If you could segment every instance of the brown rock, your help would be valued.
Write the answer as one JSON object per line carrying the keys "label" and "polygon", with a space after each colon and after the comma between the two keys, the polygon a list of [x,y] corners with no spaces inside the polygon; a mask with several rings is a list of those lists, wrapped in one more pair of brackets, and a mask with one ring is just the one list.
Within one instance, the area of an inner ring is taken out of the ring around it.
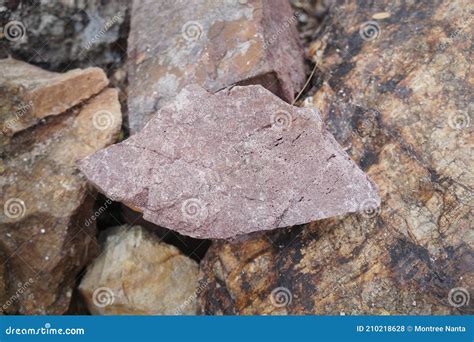
{"label": "brown rock", "polygon": [[[5,277],[5,258],[1,252],[0,253],[0,304],[4,304],[7,300],[6,286]],[[4,314],[4,310],[3,306],[4,305],[0,306],[0,315]]]}
{"label": "brown rock", "polygon": [[0,88],[3,94],[0,109],[0,130],[7,135],[11,135],[35,124],[41,119],[49,116],[59,114],[100,92],[108,83],[105,73],[99,68],[75,69],[62,74],[50,72],[21,61],[10,59],[0,59]]}
{"label": "brown rock", "polygon": [[115,200],[123,202],[143,212],[144,219],[186,235],[202,238],[228,238],[255,231],[284,227],[379,206],[379,198],[372,184],[365,175],[350,159],[325,129],[316,110],[292,107],[261,86],[235,87],[213,95],[198,86],[187,86],[177,97],[175,102],[161,109],[142,131],[123,142],[101,151],[80,162],[80,169],[100,190]]}
{"label": "brown rock", "polygon": [[[0,250],[4,253],[7,270],[8,296],[18,295],[7,309],[10,313],[36,314],[61,314],[67,309],[76,275],[95,253],[95,224],[86,224],[86,219],[92,216],[92,192],[87,191],[87,182],[76,169],[75,162],[115,141],[121,125],[121,115],[116,89],[106,89],[86,102],[63,114],[48,118],[44,123],[18,133],[3,142],[0,163],[0,185],[2,193],[0,200]],[[28,74],[18,77],[16,82],[21,83],[21,78],[26,78],[25,83],[32,77]],[[95,78],[90,78],[89,89],[96,86]],[[23,287],[26,282],[31,283],[19,294],[17,286]],[[66,99],[69,95],[58,93],[58,98]],[[37,117],[34,106],[32,116]]]}
{"label": "brown rock", "polygon": [[106,238],[101,255],[90,265],[85,276],[80,284],[79,289],[86,302],[91,313],[103,315],[157,315],[196,314],[196,293],[198,282],[198,266],[196,262],[181,254],[178,249],[173,246],[161,243],[158,237],[139,226],[122,226],[110,229],[106,233]]}
{"label": "brown rock", "polygon": [[[416,3],[378,2],[339,2],[334,5],[317,39],[322,50],[316,51],[319,72],[315,76],[320,82],[313,99],[306,102],[319,108],[330,131],[377,184],[382,198],[381,210],[370,216],[364,215],[321,221],[303,227],[269,233],[238,244],[220,242],[213,245],[203,263],[204,279],[210,286],[201,294],[201,313],[258,314],[271,313],[306,314],[438,314],[473,313],[473,213],[472,102],[473,84],[471,39],[474,27],[469,11],[462,2]],[[375,14],[389,11],[390,17],[379,20],[372,19]]]}
{"label": "brown rock", "polygon": [[295,26],[297,19],[286,0],[269,1],[265,0],[227,1],[202,0],[194,2],[192,6],[185,2],[169,1],[140,0],[133,3],[129,40],[128,65],[130,86],[128,99],[130,131],[134,133],[141,129],[156,111],[165,103],[175,97],[185,85],[196,83],[213,92],[234,84],[260,84],[290,102],[302,86],[305,79],[303,55]]}

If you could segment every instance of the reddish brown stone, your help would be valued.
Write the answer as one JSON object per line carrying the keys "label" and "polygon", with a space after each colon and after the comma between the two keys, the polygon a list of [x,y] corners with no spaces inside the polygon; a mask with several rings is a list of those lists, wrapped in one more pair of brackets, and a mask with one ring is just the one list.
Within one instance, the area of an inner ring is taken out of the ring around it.
{"label": "reddish brown stone", "polygon": [[0,130],[7,135],[11,135],[35,124],[41,119],[48,116],[60,114],[84,100],[96,94],[109,84],[105,74],[100,68],[75,69],[62,74],[47,71],[27,63],[12,59],[0,59],[0,86],[2,93],[0,112]]}
{"label": "reddish brown stone", "polygon": [[212,94],[197,86],[187,86],[176,98],[175,102],[161,109],[142,131],[123,142],[101,151],[81,161],[80,168],[94,185],[114,200],[121,201],[143,212],[145,219],[183,234],[201,238],[228,238],[255,231],[286,227],[359,210],[379,207],[379,199],[373,185],[366,176],[351,160],[324,127],[316,110],[292,107],[261,86],[239,86]]}
{"label": "reddish brown stone", "polygon": [[270,1],[266,0],[225,1],[206,0],[193,2],[193,6],[184,1],[167,1],[142,0],[134,2],[132,11],[128,66],[129,74],[129,117],[130,129],[133,134],[141,129],[156,111],[166,102],[176,96],[183,87],[192,83],[196,83],[213,92],[233,84],[260,84],[288,101],[292,101],[294,94],[300,90],[305,78],[303,55],[295,26],[296,19],[287,0]]}

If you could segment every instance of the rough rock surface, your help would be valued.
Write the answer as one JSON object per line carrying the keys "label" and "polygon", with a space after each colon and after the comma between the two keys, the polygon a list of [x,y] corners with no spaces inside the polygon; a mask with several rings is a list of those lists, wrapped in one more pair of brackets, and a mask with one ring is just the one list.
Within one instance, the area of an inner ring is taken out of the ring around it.
{"label": "rough rock surface", "polygon": [[177,248],[160,242],[158,237],[139,226],[123,226],[112,228],[105,232],[105,241],[101,255],[89,266],[87,272],[80,285],[79,289],[86,302],[91,313],[105,315],[157,315],[196,314],[196,290],[198,286],[198,266],[196,262],[181,254]]}
{"label": "rough rock surface", "polygon": [[130,132],[135,133],[142,128],[155,112],[171,99],[175,97],[184,86],[195,83],[213,92],[233,84],[260,84],[290,102],[303,85],[305,78],[303,55],[295,25],[297,20],[287,0],[267,1],[263,0],[227,1],[203,0],[195,1],[191,7],[187,1],[166,1],[141,0],[133,2],[128,57],[129,84],[129,116]]}
{"label": "rough rock surface", "polygon": [[141,132],[121,143],[100,151],[80,162],[80,168],[94,185],[112,199],[123,202],[142,211],[144,219],[186,235],[202,238],[228,238],[255,231],[285,227],[365,209],[375,209],[379,204],[379,198],[373,185],[366,176],[352,161],[323,126],[317,111],[313,109],[302,109],[289,105],[261,86],[239,86],[221,91],[214,95],[195,85],[184,88],[173,103],[161,109]]}
{"label": "rough rock surface", "polygon": [[10,54],[15,57],[46,68],[50,70],[62,71],[92,65],[106,68],[121,61],[126,52],[126,43],[128,20],[127,11],[128,1],[124,0],[108,1],[93,0],[81,1],[59,1],[53,0],[31,1],[0,1],[0,35],[0,59]]}
{"label": "rough rock surface", "polygon": [[[314,57],[319,69],[315,78],[316,89],[312,102],[320,109],[325,122],[338,141],[378,185],[382,199],[381,210],[370,216],[362,215],[321,221],[302,227],[264,234],[247,241],[234,244],[222,242],[213,244],[203,264],[204,280],[210,283],[201,296],[201,313],[258,314],[271,313],[308,314],[438,314],[473,313],[473,193],[474,189],[472,147],[473,142],[472,115],[473,76],[472,71],[472,5],[467,2],[351,2],[339,1],[330,9],[330,15],[315,44]],[[368,21],[377,29],[367,30]]]}
{"label": "rough rock surface", "polygon": [[57,115],[98,93],[109,84],[106,75],[100,68],[88,68],[84,70],[77,69],[64,73],[53,73],[24,62],[9,58],[0,60],[0,88],[2,92],[0,111],[0,130],[7,135],[11,135],[35,124],[41,119],[51,115]]}
{"label": "rough rock surface", "polygon": [[[92,214],[92,201],[88,198],[94,195],[87,188],[87,182],[76,168],[76,161],[85,157],[113,142],[117,137],[121,124],[121,114],[116,89],[106,89],[94,97],[62,114],[47,118],[41,123],[3,139],[0,149],[0,186],[2,195],[0,199],[0,261],[7,269],[5,274],[8,296],[16,296],[7,309],[8,313],[39,314],[61,314],[67,309],[75,279],[78,273],[95,253],[95,225],[85,223]],[[23,74],[25,90],[30,81],[30,75]],[[59,93],[58,101],[68,95]],[[95,80],[91,79],[90,89],[95,86]],[[19,75],[17,82],[22,83]]]}

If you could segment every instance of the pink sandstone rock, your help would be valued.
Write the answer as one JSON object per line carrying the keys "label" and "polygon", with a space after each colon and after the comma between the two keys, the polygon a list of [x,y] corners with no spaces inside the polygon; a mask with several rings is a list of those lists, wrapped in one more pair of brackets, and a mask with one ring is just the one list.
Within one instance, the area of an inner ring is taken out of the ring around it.
{"label": "pink sandstone rock", "polygon": [[380,201],[374,185],[341,148],[324,126],[316,110],[291,106],[261,86],[238,86],[212,94],[197,86],[192,85],[183,89],[174,102],[162,108],[142,131],[119,144],[111,146],[80,161],[80,169],[98,189],[114,200],[120,201],[143,212],[145,219],[183,234],[200,238],[228,238],[256,231],[290,226],[378,206]]}

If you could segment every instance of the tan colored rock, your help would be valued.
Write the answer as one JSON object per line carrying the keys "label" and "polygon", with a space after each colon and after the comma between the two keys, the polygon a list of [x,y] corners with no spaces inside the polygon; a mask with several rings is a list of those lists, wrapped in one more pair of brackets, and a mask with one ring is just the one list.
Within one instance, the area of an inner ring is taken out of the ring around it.
{"label": "tan colored rock", "polygon": [[106,75],[100,68],[75,69],[62,74],[47,71],[27,63],[10,58],[8,59],[0,59],[0,87],[2,91],[2,96],[0,110],[0,131],[7,135],[11,135],[35,124],[41,119],[49,116],[59,114],[98,93],[107,86],[108,82]]}
{"label": "tan colored rock", "polygon": [[[213,244],[202,264],[208,286],[201,296],[201,312],[209,314],[416,314],[473,314],[474,264],[473,206],[474,174],[472,148],[474,140],[472,96],[474,85],[472,69],[472,6],[464,2],[415,3],[381,2],[345,2],[332,8],[318,37],[314,56],[319,70],[315,77],[319,82],[312,97],[305,104],[319,108],[329,129],[338,141],[378,185],[382,203],[380,211],[322,221],[302,227],[257,236],[234,244],[221,242]],[[380,20],[372,19],[382,12],[388,12],[392,16]]]}
{"label": "tan colored rock", "polygon": [[173,98],[186,86],[193,83],[198,84],[209,91],[214,92],[234,84],[244,85],[260,84],[290,103],[303,85],[306,76],[304,66],[303,51],[299,43],[296,27],[297,18],[287,0],[247,0],[243,1],[201,0],[192,3],[172,1],[137,0],[133,2],[130,33],[128,43],[129,95],[128,99],[130,132],[135,133],[142,128],[156,111]]}
{"label": "tan colored rock", "polygon": [[[4,253],[7,271],[5,275],[8,285],[8,296],[17,295],[13,304],[8,306],[8,313],[37,314],[62,314],[68,307],[76,277],[96,252],[95,224],[85,223],[93,214],[92,209],[94,192],[90,191],[86,181],[76,168],[76,162],[115,141],[121,126],[121,113],[116,89],[106,89],[94,97],[66,112],[46,119],[43,123],[17,133],[13,137],[5,138],[1,145],[0,174],[0,186],[2,195],[0,199],[0,250]],[[68,98],[66,93],[75,90],[65,86],[57,95],[57,100]],[[17,75],[17,83],[26,78],[24,89],[29,85],[30,74]],[[96,87],[96,79],[90,78],[89,88]],[[23,287],[26,282],[32,283],[18,293],[18,283]],[[90,73],[84,70],[84,75],[77,77],[86,79]],[[34,106],[32,116],[38,117]]]}
{"label": "tan colored rock", "polygon": [[198,288],[198,266],[196,262],[181,254],[177,248],[160,242],[158,237],[139,226],[121,226],[107,230],[102,253],[89,267],[79,287],[81,293],[85,299],[91,313],[103,315],[163,315],[196,314],[196,292]]}

